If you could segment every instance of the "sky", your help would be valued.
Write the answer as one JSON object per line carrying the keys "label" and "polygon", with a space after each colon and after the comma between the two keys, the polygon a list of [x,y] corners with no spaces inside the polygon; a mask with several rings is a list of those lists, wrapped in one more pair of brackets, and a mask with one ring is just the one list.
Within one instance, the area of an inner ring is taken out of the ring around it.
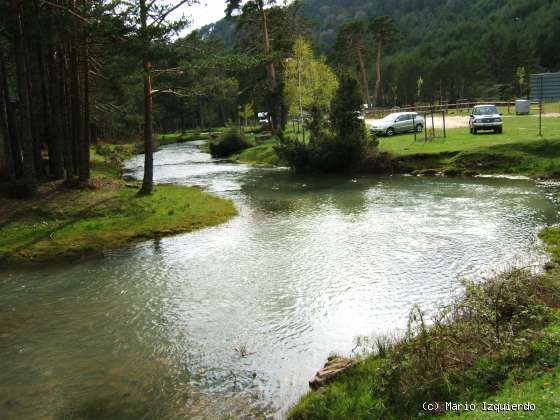
{"label": "sky", "polygon": [[200,4],[186,7],[182,11],[187,17],[191,16],[192,24],[189,30],[197,29],[203,26],[217,21],[224,17],[225,4],[225,0],[200,0]]}

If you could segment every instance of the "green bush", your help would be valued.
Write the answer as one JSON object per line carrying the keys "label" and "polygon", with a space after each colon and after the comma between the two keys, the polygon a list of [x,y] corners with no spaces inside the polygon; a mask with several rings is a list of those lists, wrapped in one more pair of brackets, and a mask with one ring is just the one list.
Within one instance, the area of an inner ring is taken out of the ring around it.
{"label": "green bush", "polygon": [[335,136],[324,135],[324,132],[319,134],[319,138],[315,152],[316,161],[319,169],[325,170],[329,168],[335,171],[345,170],[356,167],[366,156],[368,140],[368,135],[364,120],[361,113],[363,101],[362,91],[358,82],[352,74],[344,74],[341,78],[339,87],[331,106],[330,127]]}
{"label": "green bush", "polygon": [[210,154],[215,158],[227,158],[252,146],[252,144],[246,139],[244,135],[234,128],[232,128],[220,135],[218,139],[210,142],[209,147]]}
{"label": "green bush", "polygon": [[[310,133],[310,139],[308,143],[290,138],[280,138],[279,145],[276,151],[280,158],[288,163],[293,169],[327,172],[339,172],[353,169],[358,171],[361,161],[367,157],[368,143],[368,133],[363,118],[361,118],[362,94],[357,80],[352,75],[344,75],[341,79],[337,93],[331,105],[330,121],[326,120],[324,112],[316,108],[312,109],[310,113],[311,117],[307,127]],[[375,147],[374,143],[369,147]]]}

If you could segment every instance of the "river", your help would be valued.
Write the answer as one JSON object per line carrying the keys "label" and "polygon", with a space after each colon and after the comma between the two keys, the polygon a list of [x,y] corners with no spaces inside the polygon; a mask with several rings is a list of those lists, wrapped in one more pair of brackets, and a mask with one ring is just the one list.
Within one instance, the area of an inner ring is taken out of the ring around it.
{"label": "river", "polygon": [[[225,225],[192,233],[143,243],[80,262],[0,271],[0,417],[9,419],[108,418],[130,419],[251,417],[264,415],[281,416],[307,389],[307,382],[331,353],[351,354],[358,336],[392,332],[405,327],[408,312],[415,303],[428,310],[449,301],[461,289],[458,279],[492,272],[535,249],[538,229],[559,219],[551,188],[526,180],[460,178],[456,179],[395,176],[297,176],[284,169],[267,169],[215,160],[199,151],[197,142],[167,146],[155,154],[155,181],[198,186],[235,201],[240,215]],[[142,155],[126,163],[128,173],[140,178]]]}

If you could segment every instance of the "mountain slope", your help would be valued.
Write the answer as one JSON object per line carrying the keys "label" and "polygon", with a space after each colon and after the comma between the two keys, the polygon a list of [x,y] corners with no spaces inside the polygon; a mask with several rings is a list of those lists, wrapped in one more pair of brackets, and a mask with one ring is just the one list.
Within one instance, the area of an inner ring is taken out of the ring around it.
{"label": "mountain slope", "polygon": [[[408,103],[418,100],[452,100],[482,96],[509,98],[526,93],[518,81],[517,69],[523,67],[526,73],[560,70],[560,2],[555,0],[472,0],[467,3],[461,0],[304,0],[300,13],[312,23],[312,34],[319,51],[332,57],[341,52],[331,50],[336,38],[337,30],[343,23],[353,19],[363,19],[370,20],[379,15],[388,15],[394,18],[401,32],[400,41],[385,50],[383,57],[384,73],[383,88],[385,102]],[[235,22],[222,21],[203,29],[204,33],[222,38],[231,46],[235,36]],[[370,49],[368,62],[371,71],[373,67],[373,41],[369,40]],[[424,80],[423,91],[418,93],[416,82],[420,76]],[[397,92],[395,96],[387,92]]]}

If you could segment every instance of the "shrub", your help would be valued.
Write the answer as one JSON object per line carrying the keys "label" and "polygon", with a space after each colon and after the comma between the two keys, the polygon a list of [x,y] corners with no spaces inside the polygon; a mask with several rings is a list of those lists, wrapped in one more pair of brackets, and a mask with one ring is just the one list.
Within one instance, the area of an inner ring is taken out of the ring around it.
{"label": "shrub", "polygon": [[[363,118],[361,117],[362,95],[359,84],[353,75],[347,74],[342,76],[336,95],[331,105],[330,122],[325,117],[325,111],[313,106],[310,111],[310,120],[307,125],[310,134],[310,138],[308,143],[294,139],[281,137],[276,151],[280,158],[293,168],[299,170],[308,170],[326,172],[338,172],[352,169],[359,170],[361,162],[368,156],[368,147],[373,150],[377,143],[373,142],[368,145],[368,133]],[[370,164],[374,161],[370,159]]]}
{"label": "shrub", "polygon": [[246,139],[244,135],[234,128],[231,128],[219,136],[217,140],[211,141],[209,145],[210,154],[215,158],[226,158],[252,146],[250,142]]}
{"label": "shrub", "polygon": [[280,161],[286,162],[290,167],[300,171],[303,170],[308,170],[310,167],[310,149],[309,145],[299,141],[296,138],[280,136],[278,138],[278,143],[275,147],[275,151]]}

